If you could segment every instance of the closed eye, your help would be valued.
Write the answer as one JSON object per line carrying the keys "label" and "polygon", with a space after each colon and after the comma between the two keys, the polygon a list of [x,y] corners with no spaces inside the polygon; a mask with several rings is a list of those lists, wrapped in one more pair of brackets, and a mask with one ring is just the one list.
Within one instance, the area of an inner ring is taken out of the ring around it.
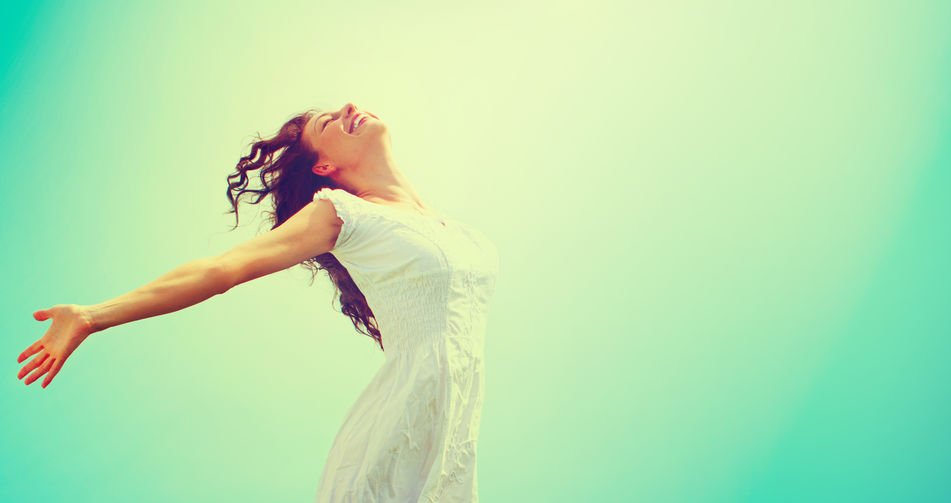
{"label": "closed eye", "polygon": [[323,123],[320,129],[321,132],[326,128],[328,124],[334,120],[335,120],[332,115],[331,115],[329,119],[323,122]]}

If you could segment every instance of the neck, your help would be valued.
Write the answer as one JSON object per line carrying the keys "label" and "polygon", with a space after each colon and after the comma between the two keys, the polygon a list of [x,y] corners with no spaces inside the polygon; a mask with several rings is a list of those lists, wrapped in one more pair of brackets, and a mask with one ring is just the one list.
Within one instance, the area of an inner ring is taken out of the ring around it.
{"label": "neck", "polygon": [[430,209],[423,202],[412,186],[408,179],[398,167],[389,149],[380,149],[371,156],[363,159],[360,164],[353,168],[337,182],[346,189],[361,198],[366,197],[397,203],[413,204],[425,210]]}

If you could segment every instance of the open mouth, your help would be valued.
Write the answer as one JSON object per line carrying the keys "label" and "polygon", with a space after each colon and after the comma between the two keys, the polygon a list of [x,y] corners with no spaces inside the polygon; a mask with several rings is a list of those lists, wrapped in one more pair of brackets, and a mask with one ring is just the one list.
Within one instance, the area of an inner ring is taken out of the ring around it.
{"label": "open mouth", "polygon": [[364,124],[368,118],[365,114],[359,113],[351,122],[349,133],[352,134]]}

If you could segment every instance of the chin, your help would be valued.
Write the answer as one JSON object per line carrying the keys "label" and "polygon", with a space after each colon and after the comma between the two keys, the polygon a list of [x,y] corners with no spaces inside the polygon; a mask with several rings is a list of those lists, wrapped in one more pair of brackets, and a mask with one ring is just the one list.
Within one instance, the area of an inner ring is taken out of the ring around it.
{"label": "chin", "polygon": [[384,124],[380,123],[381,124],[372,124],[364,131],[362,136],[375,139],[379,139],[384,138],[389,136],[389,132]]}

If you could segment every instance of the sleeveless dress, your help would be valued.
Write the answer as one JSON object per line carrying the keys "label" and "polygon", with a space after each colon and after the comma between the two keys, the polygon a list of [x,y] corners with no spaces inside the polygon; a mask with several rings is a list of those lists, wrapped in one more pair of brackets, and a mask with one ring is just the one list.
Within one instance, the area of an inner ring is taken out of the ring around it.
{"label": "sleeveless dress", "polygon": [[343,223],[332,252],[365,296],[380,329],[384,355],[383,364],[351,406],[333,442],[318,484],[316,503],[478,502],[477,445],[485,385],[483,360],[487,310],[500,267],[496,246],[481,232],[456,220],[367,201],[340,188],[321,188],[313,198],[330,200]]}

